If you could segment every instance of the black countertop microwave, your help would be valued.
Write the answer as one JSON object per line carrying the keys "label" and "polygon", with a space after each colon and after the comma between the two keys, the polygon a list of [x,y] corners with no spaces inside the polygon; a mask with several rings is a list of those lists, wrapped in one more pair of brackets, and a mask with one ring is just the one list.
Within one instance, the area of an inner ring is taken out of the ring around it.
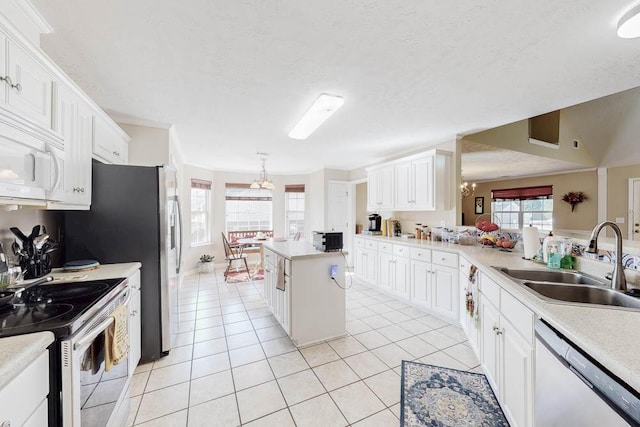
{"label": "black countertop microwave", "polygon": [[343,232],[323,231],[313,231],[313,245],[315,249],[325,252],[340,251],[343,249]]}

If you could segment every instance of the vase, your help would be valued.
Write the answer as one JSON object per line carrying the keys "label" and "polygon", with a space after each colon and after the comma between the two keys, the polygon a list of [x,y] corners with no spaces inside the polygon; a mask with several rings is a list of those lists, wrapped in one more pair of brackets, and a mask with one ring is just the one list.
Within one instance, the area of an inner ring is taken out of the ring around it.
{"label": "vase", "polygon": [[214,271],[214,263],[212,262],[200,262],[199,267],[199,271],[202,273],[213,273]]}

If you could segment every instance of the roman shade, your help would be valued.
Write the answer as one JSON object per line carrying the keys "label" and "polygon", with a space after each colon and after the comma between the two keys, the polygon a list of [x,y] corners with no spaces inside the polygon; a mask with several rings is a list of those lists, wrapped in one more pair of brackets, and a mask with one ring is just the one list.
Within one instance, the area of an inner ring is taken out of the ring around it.
{"label": "roman shade", "polygon": [[501,199],[506,200],[511,200],[515,199],[519,200],[552,198],[553,192],[553,188],[552,184],[547,186],[526,187],[494,190],[491,191],[491,196],[493,200]]}
{"label": "roman shade", "polygon": [[305,191],[305,185],[303,184],[294,184],[292,185],[285,185],[285,193],[304,193]]}
{"label": "roman shade", "polygon": [[254,189],[250,188],[251,184],[239,183],[226,183],[225,199],[228,200],[260,201],[272,201],[272,195],[271,190],[265,189]]}

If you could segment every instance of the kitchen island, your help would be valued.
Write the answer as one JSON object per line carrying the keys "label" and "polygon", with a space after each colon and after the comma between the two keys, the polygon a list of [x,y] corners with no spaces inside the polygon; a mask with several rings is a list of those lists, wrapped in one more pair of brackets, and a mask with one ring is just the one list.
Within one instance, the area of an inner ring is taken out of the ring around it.
{"label": "kitchen island", "polygon": [[302,346],[345,335],[346,331],[345,274],[345,255],[341,252],[321,252],[315,249],[311,243],[302,241],[269,241],[264,243],[263,261],[265,274],[263,297],[278,321],[295,345]]}

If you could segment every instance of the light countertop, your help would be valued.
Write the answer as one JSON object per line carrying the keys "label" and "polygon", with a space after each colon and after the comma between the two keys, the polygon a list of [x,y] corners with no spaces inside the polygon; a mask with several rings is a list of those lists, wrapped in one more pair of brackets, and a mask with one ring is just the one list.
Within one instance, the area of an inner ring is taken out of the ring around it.
{"label": "light countertop", "polygon": [[627,310],[597,306],[587,306],[548,302],[539,298],[527,290],[523,286],[492,268],[494,266],[531,269],[536,268],[546,269],[546,266],[522,259],[523,253],[515,251],[511,253],[477,246],[465,246],[439,242],[361,235],[356,237],[458,253],[474,264],[486,275],[502,285],[504,289],[528,307],[541,318],[545,320],[575,344],[609,370],[639,392],[640,389],[640,311]]}
{"label": "light countertop", "polygon": [[[55,279],[52,283],[74,281],[84,281],[101,280],[115,278],[123,278],[131,276],[135,271],[140,269],[142,264],[138,262],[132,262],[130,263],[106,264],[101,264],[98,268],[79,272],[65,272],[62,268],[53,269],[50,274]],[[33,280],[28,280],[20,283],[27,284]]]}
{"label": "light countertop", "polygon": [[[30,334],[13,336],[0,339],[0,389],[2,389],[26,368],[38,358],[54,340],[54,334],[51,332],[39,332]],[[48,378],[42,380],[48,382]]]}
{"label": "light countertop", "polygon": [[263,244],[264,248],[268,249],[286,258],[291,259],[307,257],[317,257],[340,256],[347,253],[345,252],[324,252],[316,250],[311,242],[303,241],[286,241],[282,242],[274,241],[265,241]]}

